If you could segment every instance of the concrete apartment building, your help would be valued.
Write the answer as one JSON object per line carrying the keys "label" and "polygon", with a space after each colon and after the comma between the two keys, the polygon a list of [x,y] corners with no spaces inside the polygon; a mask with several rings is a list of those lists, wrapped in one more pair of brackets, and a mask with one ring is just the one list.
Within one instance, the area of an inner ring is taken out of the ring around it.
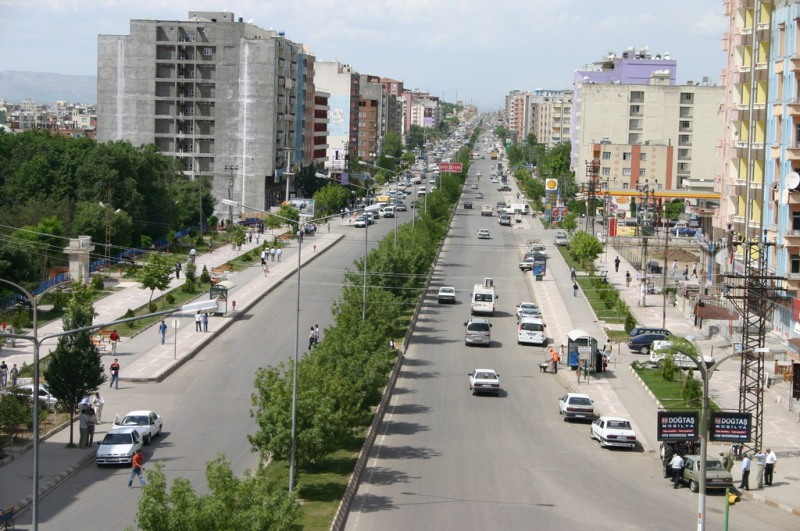
{"label": "concrete apartment building", "polygon": [[409,133],[411,125],[416,125],[423,128],[437,127],[441,119],[441,105],[440,100],[437,96],[433,96],[426,92],[412,91],[406,91],[406,95],[409,112]]}
{"label": "concrete apartment building", "polygon": [[[658,165],[654,159],[640,166],[634,175],[615,172],[625,160],[601,159],[601,177],[613,177],[610,188],[635,188],[637,184],[650,183],[651,189],[684,190],[713,192],[714,176],[720,172],[721,163],[716,154],[716,147],[722,134],[717,112],[725,89],[720,87],[694,85],[670,85],[666,74],[653,74],[652,85],[602,84],[577,85],[581,92],[580,113],[580,131],[573,149],[580,161],[592,161],[595,155],[595,145],[603,141],[613,145],[629,146],[624,152],[631,157],[635,147],[641,145],[654,145],[675,146],[674,150],[663,151],[674,156],[674,160],[664,166]],[[579,182],[587,182],[586,164],[576,167]]]}
{"label": "concrete apartment building", "polygon": [[532,131],[536,136],[538,141],[545,144],[549,147],[553,147],[564,142],[570,141],[572,132],[571,121],[573,102],[573,92],[569,90],[548,90],[536,89],[530,97],[533,117]]}
{"label": "concrete apartment building", "polygon": [[511,140],[515,142],[520,142],[527,137],[528,132],[531,130],[532,114],[533,111],[530,100],[530,91],[514,90],[505,96],[505,127]]}
{"label": "concrete apartment building", "polygon": [[[228,198],[258,209],[265,209],[278,204],[289,195],[289,183],[283,174],[288,167],[312,163],[314,136],[310,126],[314,120],[314,58],[299,44],[291,41],[281,32],[263,29],[235,18],[233,13],[191,11],[186,21],[131,20],[130,35],[100,35],[98,41],[98,141],[125,140],[135,145],[154,144],[161,152],[179,159],[186,175],[192,178],[209,177],[217,200]],[[229,213],[227,208],[218,206],[219,212]]]}
{"label": "concrete apartment building", "polygon": [[388,117],[388,96],[379,76],[361,75],[359,89],[358,134],[357,154],[360,160],[372,164],[376,163],[381,152],[383,138],[386,132]]}
{"label": "concrete apartment building", "polygon": [[394,132],[401,136],[404,143],[405,141],[405,125],[407,113],[405,105],[406,100],[403,96],[404,90],[404,82],[389,78],[381,78],[380,81],[383,85],[387,96],[388,109],[387,110],[387,132]]}
{"label": "concrete apartment building", "polygon": [[317,88],[329,94],[329,105],[328,142],[326,162],[325,167],[336,173],[340,173],[345,169],[350,150],[357,151],[358,135],[359,131],[358,126],[360,74],[351,66],[335,61],[316,61],[314,83]]}

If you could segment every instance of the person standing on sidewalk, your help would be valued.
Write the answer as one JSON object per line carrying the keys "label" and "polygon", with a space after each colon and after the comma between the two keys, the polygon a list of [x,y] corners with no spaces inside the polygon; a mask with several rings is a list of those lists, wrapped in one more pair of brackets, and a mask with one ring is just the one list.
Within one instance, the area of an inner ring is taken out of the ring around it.
{"label": "person standing on sidewalk", "polygon": [[571,278],[573,281],[576,280],[577,272],[576,273],[576,268],[573,266],[571,269]]}
{"label": "person standing on sidewalk", "polygon": [[116,355],[117,347],[117,345],[121,338],[120,337],[116,329],[114,329],[109,336],[109,340],[111,341],[112,349],[112,355]]}
{"label": "person standing on sidewalk", "polygon": [[553,373],[557,375],[558,369],[559,358],[557,350],[551,346],[550,350],[553,367]]}
{"label": "person standing on sidewalk", "polygon": [[19,374],[19,369],[18,369],[16,364],[13,364],[13,365],[9,373],[11,378],[12,386],[15,387],[17,386],[17,381]]}
{"label": "person standing on sidewalk", "polygon": [[196,332],[202,332],[202,316],[200,311],[199,310],[196,312],[195,319],[195,328]]}
{"label": "person standing on sidewalk", "polygon": [[175,271],[176,279],[180,279],[180,275],[182,268],[182,267],[180,262],[176,262],[175,265]]}
{"label": "person standing on sidewalk", "polygon": [[626,283],[626,287],[630,287],[631,279],[631,275],[629,271],[626,271],[625,275]]}
{"label": "person standing on sidewalk", "polygon": [[118,390],[119,382],[119,375],[120,365],[117,358],[115,358],[113,363],[110,366],[111,378],[110,387],[114,387]]}
{"label": "person standing on sidewalk", "polygon": [[203,332],[207,332],[208,330],[209,315],[207,311],[202,315],[202,318]]}
{"label": "person standing on sidewalk", "polygon": [[165,320],[162,320],[159,326],[159,332],[161,339],[161,344],[164,345],[165,343],[166,336],[167,330],[167,326],[165,322]]}
{"label": "person standing on sidewalk", "polygon": [[576,281],[574,281],[573,286],[573,293],[574,297],[577,297],[579,286]]}
{"label": "person standing on sidewalk", "polygon": [[672,264],[671,271],[671,276],[674,277],[675,277],[677,268],[677,262],[675,259]]}
{"label": "person standing on sidewalk", "polygon": [[4,388],[7,386],[8,374],[8,369],[7,365],[4,360],[0,364],[0,388]]}
{"label": "person standing on sidewalk", "polygon": [[281,260],[282,254],[282,250],[283,249],[279,248],[276,250],[276,254],[277,260],[279,263]]}
{"label": "person standing on sidewalk", "polygon": [[764,482],[766,485],[771,486],[773,482],[773,477],[777,459],[776,453],[769,448],[767,448],[766,451]]}
{"label": "person standing on sidewalk", "polygon": [[79,449],[85,448],[87,443],[88,437],[88,428],[89,418],[86,409],[82,408],[80,412],[79,419],[79,443],[78,445]]}
{"label": "person standing on sidewalk", "polygon": [[683,470],[684,465],[684,461],[682,457],[677,453],[675,453],[672,458],[670,462],[670,468],[672,472],[673,480],[673,488],[675,489],[679,488]]}
{"label": "person standing on sidewalk", "polygon": [[89,447],[93,446],[93,440],[95,431],[95,427],[98,422],[95,412],[93,408],[87,408],[87,415],[88,423],[87,421],[88,429],[88,433],[87,446]]}
{"label": "person standing on sidewalk", "polygon": [[743,489],[749,491],[749,478],[751,465],[751,461],[750,454],[746,453],[742,461],[742,476],[740,484],[738,488]]}
{"label": "person standing on sidewalk", "polygon": [[102,410],[105,402],[103,398],[98,391],[92,399],[91,403],[95,413],[97,419],[97,423],[102,423]]}
{"label": "person standing on sidewalk", "polygon": [[143,487],[146,483],[142,473],[144,470],[144,459],[143,454],[141,448],[139,448],[134,455],[132,459],[132,468],[131,475],[128,481],[128,488],[132,488],[132,484],[135,477],[138,476],[140,482]]}
{"label": "person standing on sidewalk", "polygon": [[620,260],[619,256],[617,256],[614,261],[615,268],[615,272],[617,272],[618,273],[621,260]]}
{"label": "person standing on sidewalk", "polygon": [[764,485],[764,480],[766,460],[766,455],[764,451],[760,449],[756,449],[755,453],[756,465],[756,472],[757,488],[762,489]]}
{"label": "person standing on sidewalk", "polygon": [[689,270],[688,265],[686,265],[684,270],[683,275],[684,281],[688,281],[689,275]]}

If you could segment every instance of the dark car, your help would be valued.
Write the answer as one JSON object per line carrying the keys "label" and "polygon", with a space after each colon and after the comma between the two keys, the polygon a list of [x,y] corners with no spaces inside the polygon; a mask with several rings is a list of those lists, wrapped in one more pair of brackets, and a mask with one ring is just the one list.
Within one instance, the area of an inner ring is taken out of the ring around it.
{"label": "dark car", "polygon": [[692,237],[697,234],[697,230],[692,228],[686,227],[679,228],[670,229],[670,233],[675,236]]}
{"label": "dark car", "polygon": [[669,335],[672,333],[668,330],[663,328],[656,327],[652,327],[640,326],[639,327],[635,327],[629,332],[629,336],[631,337],[647,333],[664,334]]}
{"label": "dark car", "polygon": [[669,334],[645,333],[631,337],[630,337],[627,343],[628,348],[633,352],[637,352],[645,355],[649,353],[653,342],[659,340],[664,340],[668,338]]}
{"label": "dark car", "polygon": [[651,261],[647,263],[647,270],[649,274],[662,274],[663,272],[663,267],[656,261]]}
{"label": "dark car", "polygon": [[466,209],[472,209],[473,207],[473,203],[470,201],[465,201],[463,204],[463,208]]}

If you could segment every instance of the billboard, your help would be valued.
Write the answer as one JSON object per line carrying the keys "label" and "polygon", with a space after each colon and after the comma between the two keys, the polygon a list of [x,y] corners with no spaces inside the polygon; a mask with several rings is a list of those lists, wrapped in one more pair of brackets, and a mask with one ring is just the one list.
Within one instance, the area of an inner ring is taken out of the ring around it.
{"label": "billboard", "polygon": [[439,164],[440,172],[445,173],[458,173],[462,172],[462,163],[445,163],[443,162]]}
{"label": "billboard", "polygon": [[752,413],[726,412],[711,412],[709,441],[734,442],[749,442],[751,439],[752,417]]}
{"label": "billboard", "polygon": [[350,99],[349,95],[331,95],[328,100],[329,108],[329,114],[328,133],[329,137],[344,137],[346,140],[349,136],[350,118]]}
{"label": "billboard", "polygon": [[657,440],[662,441],[689,441],[698,439],[699,435],[698,429],[699,423],[697,412],[673,412],[659,411],[657,414]]}
{"label": "billboard", "polygon": [[331,156],[330,167],[334,169],[341,170],[345,168],[346,152],[344,148],[332,148],[331,152]]}

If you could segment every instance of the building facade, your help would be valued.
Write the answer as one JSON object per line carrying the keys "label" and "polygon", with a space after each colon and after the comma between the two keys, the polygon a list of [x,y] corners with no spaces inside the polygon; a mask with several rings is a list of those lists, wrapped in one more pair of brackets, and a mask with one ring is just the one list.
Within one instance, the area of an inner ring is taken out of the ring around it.
{"label": "building facade", "polygon": [[348,65],[335,61],[317,61],[315,65],[315,86],[329,94],[329,107],[328,142],[326,168],[339,172],[344,171],[351,150],[355,155],[358,141],[358,124],[360,75],[355,69]]}
{"label": "building facade", "polygon": [[283,172],[294,165],[312,163],[311,136],[299,129],[313,122],[313,58],[298,44],[288,40],[282,32],[265,30],[235,18],[232,12],[189,12],[187,21],[131,20],[130,35],[100,35],[98,41],[98,141],[125,140],[135,145],[154,144],[160,151],[179,160],[186,175],[192,178],[208,177],[212,184],[213,195],[219,200],[228,198],[255,209],[265,209],[280,203],[288,192]]}

